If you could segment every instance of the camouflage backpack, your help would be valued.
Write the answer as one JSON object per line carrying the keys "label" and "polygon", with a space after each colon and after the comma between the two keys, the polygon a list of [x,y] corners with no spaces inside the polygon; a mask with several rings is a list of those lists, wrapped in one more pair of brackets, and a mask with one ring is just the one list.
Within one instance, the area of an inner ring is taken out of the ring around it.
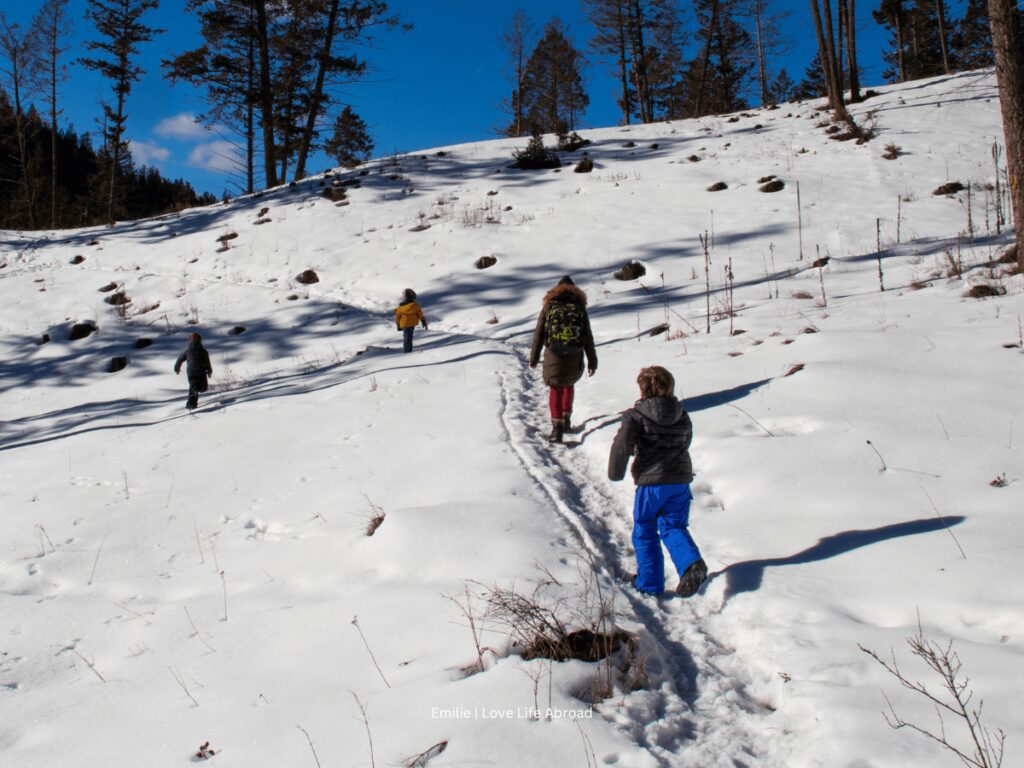
{"label": "camouflage backpack", "polygon": [[546,333],[545,344],[554,354],[564,355],[577,353],[583,350],[582,336],[583,316],[583,309],[577,302],[552,301],[547,310],[545,326]]}

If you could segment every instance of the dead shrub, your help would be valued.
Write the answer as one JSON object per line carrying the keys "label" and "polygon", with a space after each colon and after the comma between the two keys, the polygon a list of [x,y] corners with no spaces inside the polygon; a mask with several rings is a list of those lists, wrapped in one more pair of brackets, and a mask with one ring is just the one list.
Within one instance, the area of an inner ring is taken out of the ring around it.
{"label": "dead shrub", "polygon": [[780,179],[775,179],[759,187],[759,191],[763,193],[772,193],[780,191],[785,188],[785,183]]}
{"label": "dead shrub", "polygon": [[896,160],[902,153],[902,148],[893,143],[889,143],[884,147],[884,151],[882,155],[883,158],[889,160]]}
{"label": "dead shrub", "polygon": [[976,298],[985,298],[1006,295],[1006,289],[1000,285],[994,285],[986,283],[980,283],[970,287],[964,294],[965,297]]}
{"label": "dead shrub", "polygon": [[72,341],[80,340],[88,337],[93,333],[98,331],[98,327],[94,321],[86,321],[73,324],[68,335],[68,339]]}
{"label": "dead shrub", "polygon": [[247,330],[245,326],[237,325],[228,331],[228,335],[239,335],[243,333]]}
{"label": "dead shrub", "polygon": [[383,523],[386,515],[382,507],[364,494],[368,507],[366,529],[366,536],[373,536]]}
{"label": "dead shrub", "polygon": [[116,290],[119,286],[119,284],[115,282],[110,282],[104,286],[99,289],[100,292],[108,292]]}
{"label": "dead shrub", "polygon": [[765,184],[772,181],[778,177],[773,174],[771,175],[763,176],[757,180],[757,184]]}
{"label": "dead shrub", "polygon": [[707,187],[707,192],[715,192],[724,190],[728,189],[728,185],[724,182],[720,181],[713,184]]}
{"label": "dead shrub", "polygon": [[1017,246],[1016,243],[1012,245],[1003,253],[997,258],[996,263],[1001,264],[1012,264],[1017,263]]}
{"label": "dead shrub", "polygon": [[496,257],[492,255],[485,255],[477,259],[474,263],[475,268],[482,270],[489,268],[495,265],[498,261]]}
{"label": "dead shrub", "polygon": [[584,157],[578,162],[574,168],[574,173],[589,173],[593,171],[594,167],[593,160],[589,157]]}
{"label": "dead shrub", "polygon": [[303,285],[307,285],[314,284],[319,282],[319,278],[316,272],[311,269],[306,269],[295,277],[295,281]]}
{"label": "dead shrub", "polygon": [[105,303],[114,306],[123,306],[131,303],[131,298],[123,290],[110,294],[104,299]]}
{"label": "dead shrub", "polygon": [[797,299],[808,300],[814,297],[807,291],[800,290],[792,293],[790,298]]}
{"label": "dead shrub", "polygon": [[86,260],[84,256],[79,254],[74,256],[70,261],[71,265],[77,265],[82,263]]}
{"label": "dead shrub", "polygon": [[153,344],[153,339],[147,337],[143,337],[136,340],[135,345],[134,345],[136,349],[142,349],[147,348]]}
{"label": "dead shrub", "polygon": [[958,181],[952,181],[954,182],[949,182],[938,187],[931,193],[936,196],[943,195],[951,195],[966,189],[964,185]]}
{"label": "dead shrub", "polygon": [[614,273],[614,277],[620,280],[626,281],[638,279],[646,274],[646,269],[640,262],[633,261],[628,263]]}
{"label": "dead shrub", "polygon": [[229,232],[217,238],[217,242],[225,244],[229,241],[237,238],[238,234],[234,232]]}
{"label": "dead shrub", "polygon": [[124,356],[116,356],[111,359],[108,368],[108,372],[117,372],[122,370],[128,366],[128,358]]}

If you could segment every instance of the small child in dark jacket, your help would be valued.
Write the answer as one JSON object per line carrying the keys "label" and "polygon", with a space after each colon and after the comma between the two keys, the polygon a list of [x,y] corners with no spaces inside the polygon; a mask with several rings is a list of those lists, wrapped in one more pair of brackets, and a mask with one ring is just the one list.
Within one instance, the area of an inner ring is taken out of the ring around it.
{"label": "small child in dark jacket", "polygon": [[641,369],[638,377],[641,399],[630,409],[623,413],[622,423],[613,443],[609,458],[608,475],[611,480],[623,480],[629,458],[633,458],[632,473],[636,486],[633,539],[638,569],[635,586],[641,592],[660,595],[664,590],[664,561],[662,551],[663,541],[680,576],[676,592],[685,598],[695,594],[706,578],[708,568],[688,530],[689,511],[692,498],[690,489],[693,473],[688,449],[692,439],[692,423],[680,401],[674,395],[674,378],[668,370],[658,365]]}
{"label": "small child in dark jacket", "polygon": [[189,345],[186,351],[180,355],[175,364],[174,368],[175,374],[180,374],[182,365],[187,362],[186,369],[187,378],[189,383],[189,391],[186,405],[189,410],[195,409],[198,404],[198,394],[208,390],[208,376],[212,375],[212,368],[207,350],[203,347],[200,334],[194,332],[189,334]]}
{"label": "small child in dark jacket", "polygon": [[416,293],[411,289],[405,289],[403,293],[403,301],[395,311],[396,328],[403,333],[403,352],[408,353],[412,351],[413,334],[417,324],[421,323],[425,331],[428,327],[423,313],[416,300]]}

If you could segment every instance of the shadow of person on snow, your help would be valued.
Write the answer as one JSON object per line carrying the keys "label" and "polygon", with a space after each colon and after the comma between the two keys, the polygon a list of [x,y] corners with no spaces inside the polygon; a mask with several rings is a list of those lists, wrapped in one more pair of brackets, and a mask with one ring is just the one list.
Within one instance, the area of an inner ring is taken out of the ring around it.
{"label": "shadow of person on snow", "polygon": [[708,582],[723,576],[727,579],[724,602],[738,594],[759,590],[766,569],[772,567],[807,564],[835,557],[857,549],[900,537],[936,532],[962,523],[966,518],[962,516],[948,516],[944,518],[929,518],[903,522],[872,529],[844,531],[821,539],[814,545],[790,556],[747,561],[733,564],[709,576]]}

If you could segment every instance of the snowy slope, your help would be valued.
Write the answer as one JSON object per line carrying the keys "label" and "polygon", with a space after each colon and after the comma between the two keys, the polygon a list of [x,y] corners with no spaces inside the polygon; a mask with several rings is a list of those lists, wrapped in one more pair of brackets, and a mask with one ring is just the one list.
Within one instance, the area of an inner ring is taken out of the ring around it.
{"label": "snowy slope", "polygon": [[[827,116],[808,103],[709,119],[586,131],[594,172],[540,172],[508,169],[515,140],[434,149],[180,215],[77,232],[0,233],[0,760],[4,766],[183,765],[208,741],[215,766],[399,764],[447,741],[429,765],[844,766],[851,768],[956,764],[956,757],[920,736],[885,725],[886,696],[905,719],[935,729],[935,711],[857,647],[894,657],[909,677],[938,685],[903,642],[918,631],[957,651],[989,725],[1007,732],[1007,765],[1022,752],[1024,469],[1020,446],[1022,278],[993,260],[1010,240],[997,232],[992,143],[1002,137],[993,75],[981,72],[887,88],[853,110],[879,134],[864,146],[829,139]],[[708,585],[692,600],[641,598],[629,588],[632,485],[604,478],[617,415],[636,399],[635,373],[649,363],[669,367],[695,423],[692,529],[712,572]],[[597,588],[614,602],[616,624],[639,638],[639,656],[592,708],[605,667],[590,662],[523,661],[504,627],[483,615],[482,593],[498,588],[528,593],[550,576],[540,595],[582,627]],[[542,294],[566,272],[588,293],[601,366],[577,387],[578,448],[548,448],[545,389],[525,359]],[[185,381],[171,370],[190,330],[201,331],[214,363],[213,389],[194,416],[184,410]],[[403,287],[417,289],[431,325],[404,356],[391,314]],[[471,601],[484,652],[481,672],[468,620],[452,598]],[[645,278],[620,282],[612,274],[630,259],[646,266]],[[354,183],[340,207],[321,193],[341,180]],[[932,195],[949,180],[972,184],[971,194]],[[99,332],[70,342],[70,325],[90,321]],[[1006,292],[983,300],[964,295],[981,283]],[[768,175],[786,183],[779,193],[758,191]],[[947,719],[949,740],[965,746],[966,733]],[[122,290],[132,301],[120,309],[104,300]],[[383,524],[367,537],[368,519],[383,511]],[[320,276],[311,286],[295,280],[307,268]],[[708,297],[702,234],[709,238]]]}

